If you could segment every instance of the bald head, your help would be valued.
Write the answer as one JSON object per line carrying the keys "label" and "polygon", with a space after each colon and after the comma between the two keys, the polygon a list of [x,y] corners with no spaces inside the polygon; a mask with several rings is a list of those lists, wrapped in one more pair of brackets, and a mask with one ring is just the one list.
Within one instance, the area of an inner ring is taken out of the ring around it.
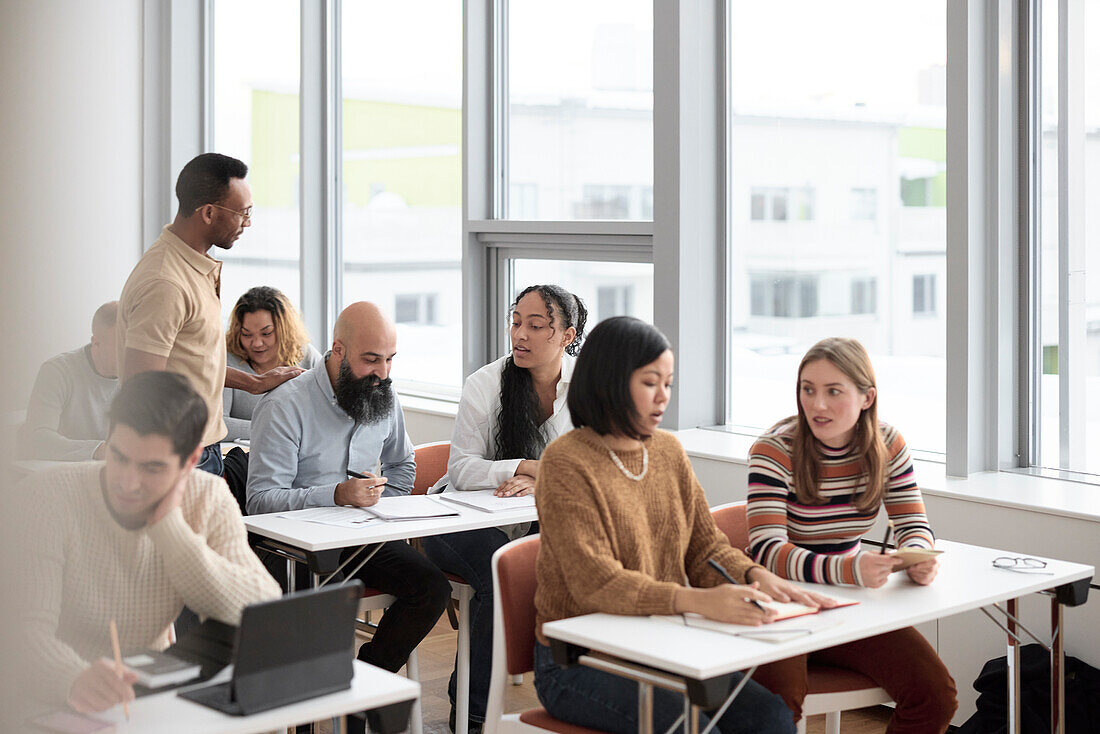
{"label": "bald head", "polygon": [[334,377],[342,360],[348,362],[355,377],[360,378],[372,373],[385,380],[388,376],[392,359],[396,353],[397,333],[393,322],[373,303],[362,301],[351,304],[339,314],[334,328],[332,351],[337,360],[330,360],[329,370]]}
{"label": "bald head", "polygon": [[91,326],[93,334],[103,334],[107,330],[113,330],[116,326],[118,310],[118,301],[113,301],[102,304],[94,313]]}
{"label": "bald head", "polygon": [[118,372],[117,363],[117,336],[116,329],[118,309],[118,301],[111,301],[100,306],[95,313],[92,320],[91,355],[95,370],[101,375],[107,377],[117,377]]}

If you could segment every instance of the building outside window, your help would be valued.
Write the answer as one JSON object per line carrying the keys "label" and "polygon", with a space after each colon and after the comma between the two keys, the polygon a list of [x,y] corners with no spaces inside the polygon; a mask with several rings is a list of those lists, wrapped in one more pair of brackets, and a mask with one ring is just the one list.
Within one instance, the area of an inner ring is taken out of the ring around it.
{"label": "building outside window", "polygon": [[936,278],[934,274],[922,274],[913,276],[912,285],[912,309],[914,315],[935,315],[937,311],[936,296]]}

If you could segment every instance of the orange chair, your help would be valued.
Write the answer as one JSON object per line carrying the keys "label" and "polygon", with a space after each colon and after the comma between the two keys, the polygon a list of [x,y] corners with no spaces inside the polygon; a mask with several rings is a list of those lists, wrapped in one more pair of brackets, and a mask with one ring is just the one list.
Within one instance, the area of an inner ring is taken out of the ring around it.
{"label": "orange chair", "polygon": [[[469,677],[470,655],[469,624],[469,605],[473,595],[473,588],[461,577],[451,573],[444,573],[452,587],[452,600],[457,606],[457,625],[452,615],[452,625],[458,630],[457,653],[456,700],[455,704],[456,722],[456,734],[467,734],[469,715]],[[450,442],[442,441],[420,445],[415,448],[416,476],[412,494],[423,494],[446,474],[449,460]]]}
{"label": "orange chair", "polygon": [[[424,494],[431,485],[445,473],[449,454],[449,441],[432,444],[426,444],[415,448],[416,475],[412,494]],[[395,597],[372,588],[366,588],[360,601],[359,608],[361,629],[373,630],[375,626],[369,619],[370,612],[384,610],[394,603]],[[411,731],[418,734],[422,731],[422,709],[418,698],[414,706],[410,722]],[[406,665],[406,673],[411,680],[419,680],[418,661],[417,651],[415,649],[410,655]]]}
{"label": "orange chair", "polygon": [[533,669],[536,612],[534,604],[536,581],[536,562],[540,541],[538,535],[516,539],[497,550],[492,561],[494,588],[493,654],[491,678],[484,734],[534,734],[548,731],[563,734],[602,734],[596,730],[570,724],[555,719],[543,707],[518,714],[503,714],[503,703],[506,685],[510,676],[521,675]]}
{"label": "orange chair", "polygon": [[[803,717],[797,724],[799,734],[806,734],[806,717],[824,713],[826,717],[825,734],[840,734],[841,711],[891,703],[891,698],[867,676],[852,670],[811,663],[808,666],[808,692],[803,704]],[[749,543],[746,503],[742,501],[712,508],[712,514],[718,527],[727,537],[732,546],[746,551]]]}

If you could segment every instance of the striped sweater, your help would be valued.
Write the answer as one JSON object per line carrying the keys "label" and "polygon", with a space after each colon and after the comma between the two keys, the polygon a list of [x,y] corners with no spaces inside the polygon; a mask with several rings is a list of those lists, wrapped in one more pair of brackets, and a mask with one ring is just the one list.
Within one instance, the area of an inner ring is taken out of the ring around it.
{"label": "striped sweater", "polygon": [[[798,500],[793,486],[792,447],[794,428],[792,424],[759,437],[750,452],[747,508],[751,556],[771,571],[784,578],[818,583],[863,585],[858,564],[861,537],[873,526],[879,508],[862,513],[853,502],[865,483],[858,461],[846,448],[834,449],[818,444],[822,460],[822,475],[819,491],[826,503],[818,505],[803,505]],[[905,441],[896,429],[883,423],[881,428],[887,449],[887,481],[884,506],[895,527],[897,547],[931,548],[934,542]]]}

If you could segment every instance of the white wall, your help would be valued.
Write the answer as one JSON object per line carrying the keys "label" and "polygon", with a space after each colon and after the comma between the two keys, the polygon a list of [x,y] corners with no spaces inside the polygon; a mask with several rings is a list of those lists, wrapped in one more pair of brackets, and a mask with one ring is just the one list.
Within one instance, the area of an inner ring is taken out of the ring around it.
{"label": "white wall", "polygon": [[0,342],[6,346],[0,410],[23,409],[37,368],[43,359],[87,342],[92,314],[100,303],[117,298],[127,275],[141,253],[142,163],[142,3],[138,0],[5,0],[0,11],[0,67],[4,74],[0,92],[0,135],[4,148],[0,192]]}

